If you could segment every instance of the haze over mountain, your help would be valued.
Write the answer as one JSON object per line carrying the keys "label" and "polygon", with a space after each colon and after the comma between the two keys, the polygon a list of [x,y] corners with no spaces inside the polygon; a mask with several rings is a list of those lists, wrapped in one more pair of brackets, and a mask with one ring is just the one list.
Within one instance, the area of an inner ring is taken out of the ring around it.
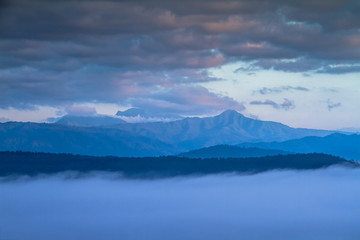
{"label": "haze over mountain", "polygon": [[285,151],[300,153],[311,153],[313,152],[331,154],[337,156],[343,157],[347,159],[360,160],[360,135],[358,134],[347,135],[343,134],[336,133],[328,136],[322,137],[318,137],[312,136],[281,142],[277,142],[245,143],[238,145],[244,147],[256,147],[264,149],[275,149]]}
{"label": "haze over mountain", "polygon": [[89,127],[107,126],[125,123],[127,122],[121,119],[109,116],[100,115],[92,116],[85,116],[69,115],[65,115],[55,122],[58,124],[74,126]]}
{"label": "haze over mountain", "polygon": [[171,121],[176,120],[183,119],[183,117],[179,115],[175,114],[165,113],[155,113],[151,111],[145,109],[139,108],[131,108],[124,111],[117,111],[116,116],[121,118],[129,122],[145,122],[166,121]]}
{"label": "haze over mountain", "polygon": [[234,145],[246,142],[260,142],[281,141],[309,136],[325,136],[331,134],[331,131],[294,128],[289,127],[280,123],[263,121],[247,118],[235,111],[228,110],[217,116],[204,118],[188,118],[171,122],[124,123],[116,125],[99,127],[79,127],[54,124],[20,123],[11,122],[0,124],[0,150],[12,150],[74,153],[77,154],[100,155],[131,156],[153,156],[179,153],[199,148],[222,144]]}
{"label": "haze over mountain", "polygon": [[339,131],[353,133],[360,133],[360,128],[355,128],[352,127],[348,128],[344,128],[338,129]]}

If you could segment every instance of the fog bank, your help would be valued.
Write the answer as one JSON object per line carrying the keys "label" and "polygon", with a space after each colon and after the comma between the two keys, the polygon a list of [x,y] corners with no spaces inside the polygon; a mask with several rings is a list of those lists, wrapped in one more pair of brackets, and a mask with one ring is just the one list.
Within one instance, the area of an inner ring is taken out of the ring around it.
{"label": "fog bank", "polygon": [[0,239],[108,239],[180,239],[315,239],[342,239],[360,239],[360,169],[330,168],[316,171],[276,171],[253,175],[242,176],[236,175],[213,175],[200,177],[151,180],[133,180],[119,179],[111,175],[97,174],[81,178],[67,178],[62,175],[26,180],[0,181]]}

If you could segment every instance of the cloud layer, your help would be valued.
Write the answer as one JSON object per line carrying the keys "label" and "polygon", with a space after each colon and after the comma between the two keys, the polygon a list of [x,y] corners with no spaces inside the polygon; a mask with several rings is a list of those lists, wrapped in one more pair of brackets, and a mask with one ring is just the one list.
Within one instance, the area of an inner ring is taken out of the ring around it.
{"label": "cloud layer", "polygon": [[[189,114],[204,113],[210,108],[217,111],[229,108],[244,109],[241,104],[230,98],[217,95],[208,90],[193,86],[198,83],[218,80],[209,76],[207,69],[240,60],[251,62],[252,70],[273,69],[277,71],[298,72],[337,73],[360,72],[358,61],[360,57],[360,7],[357,0],[312,1],[256,0],[222,1],[186,0],[181,2],[158,0],[149,2],[140,0],[130,1],[107,1],[93,0],[71,1],[35,1],[15,0],[2,2],[0,14],[0,86],[1,92],[0,107],[28,108],[35,105],[63,106],[75,102],[107,102],[121,104],[132,104],[135,108],[144,105],[144,100],[159,105],[173,105]],[[192,95],[191,102],[180,97]]]}
{"label": "cloud layer", "polygon": [[0,182],[1,211],[0,220],[2,229],[1,236],[6,239],[92,239],[175,239],[230,239],[292,239],[296,240],[309,239],[325,240],[346,239],[357,239],[360,235],[359,222],[360,216],[358,183],[360,179],[359,170],[333,168],[317,171],[277,171],[247,176],[225,175],[213,175],[201,177],[143,181],[118,179],[110,174],[104,176],[100,173],[77,179],[72,178],[71,174],[60,177],[46,177],[38,179]]}

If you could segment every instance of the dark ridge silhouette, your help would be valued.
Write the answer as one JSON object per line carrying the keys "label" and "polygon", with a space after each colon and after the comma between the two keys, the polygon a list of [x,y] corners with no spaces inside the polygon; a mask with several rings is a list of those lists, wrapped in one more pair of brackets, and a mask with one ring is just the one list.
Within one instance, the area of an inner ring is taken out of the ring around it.
{"label": "dark ridge silhouette", "polygon": [[291,153],[279,150],[266,149],[254,148],[255,147],[249,148],[241,147],[229,145],[218,145],[209,147],[198,149],[187,152],[182,153],[177,156],[191,158],[241,158],[256,157],[260,157],[280,155],[286,155]]}
{"label": "dark ridge silhouette", "polygon": [[316,169],[328,167],[334,165],[339,165],[349,167],[359,167],[359,163],[324,154],[297,154],[250,158],[199,159],[192,159],[173,156],[136,158],[102,157],[86,156],[82,155],[60,154],[21,152],[0,152],[0,176],[4,177],[16,175],[24,175],[35,176],[39,174],[53,174],[68,171],[82,172],[85,173],[95,171],[118,172],[124,177],[133,178],[161,178],[181,176],[213,174],[228,173],[240,173],[249,174],[278,169],[290,169],[297,170]]}

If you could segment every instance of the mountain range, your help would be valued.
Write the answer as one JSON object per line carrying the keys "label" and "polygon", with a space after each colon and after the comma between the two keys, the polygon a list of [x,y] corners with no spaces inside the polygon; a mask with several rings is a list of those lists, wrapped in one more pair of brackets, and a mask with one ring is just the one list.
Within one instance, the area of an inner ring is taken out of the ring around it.
{"label": "mountain range", "polygon": [[[219,145],[238,145],[244,147],[253,147],[265,149],[275,149],[276,151],[293,152],[303,151],[303,149],[276,146],[275,142],[282,142],[311,136],[317,137],[313,146],[319,146],[315,143],[323,137],[336,133],[332,131],[297,128],[292,128],[283,124],[269,121],[264,121],[248,118],[233,110],[228,110],[217,116],[201,118],[189,118],[168,122],[125,123],[121,121],[114,124],[102,124],[90,118],[67,118],[54,124],[10,122],[0,124],[0,151],[23,151],[82,154],[98,156],[112,155],[117,156],[129,156],[133,157],[144,156],[176,155],[183,152]],[[342,135],[338,140],[345,144],[350,136]],[[355,142],[349,144],[349,148],[353,148],[359,143],[357,139],[350,139]],[[314,152],[315,147],[306,149],[309,152]],[[88,127],[84,127],[81,123],[85,123]],[[301,146],[301,139],[297,144]],[[104,118],[110,123],[110,119]],[[323,148],[327,148],[325,142]]]}
{"label": "mountain range", "polygon": [[264,149],[280,150],[289,152],[304,153],[313,153],[313,152],[329,154],[343,157],[347,159],[354,160],[360,160],[360,135],[358,134],[347,135],[338,133],[337,133],[322,137],[310,136],[299,139],[295,139],[281,142],[272,142],[250,143],[245,143],[238,145],[241,147],[254,147]]}
{"label": "mountain range", "polygon": [[219,115],[212,117],[199,118],[195,117],[169,122],[156,122],[144,123],[122,124],[110,127],[132,132],[135,135],[154,138],[166,143],[174,145],[182,149],[192,150],[199,148],[222,144],[233,145],[245,142],[258,142],[283,141],[291,139],[301,138],[307,136],[325,136],[334,132],[323,130],[318,130],[298,128],[292,128],[280,123],[268,121],[262,121],[248,118],[233,110],[227,110]]}
{"label": "mountain range", "polygon": [[79,127],[56,124],[34,123],[29,123],[9,122],[0,124],[0,151],[21,151],[80,154],[88,155],[101,156],[111,155],[118,156],[156,156],[162,154],[172,154],[173,150],[172,146],[155,139],[139,136],[117,129],[98,127]]}

